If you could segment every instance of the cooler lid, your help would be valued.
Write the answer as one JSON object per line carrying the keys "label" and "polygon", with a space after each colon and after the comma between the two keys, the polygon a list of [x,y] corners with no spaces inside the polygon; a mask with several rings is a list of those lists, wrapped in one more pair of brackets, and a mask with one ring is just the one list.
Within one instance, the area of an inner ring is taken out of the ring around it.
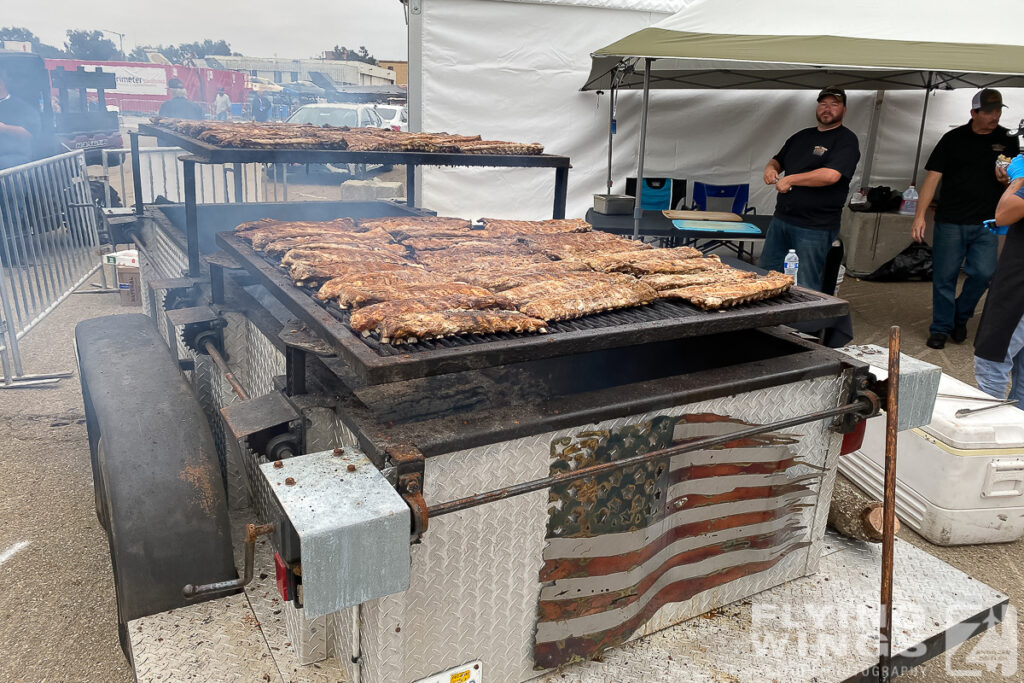
{"label": "cooler lid", "polygon": [[967,397],[992,398],[978,389],[943,373],[940,380],[939,395],[936,400],[931,422],[920,429],[954,449],[967,450],[1024,448],[1024,411],[1009,405],[958,418],[954,415],[959,409],[984,407],[992,403],[961,398],[951,398],[945,395]]}

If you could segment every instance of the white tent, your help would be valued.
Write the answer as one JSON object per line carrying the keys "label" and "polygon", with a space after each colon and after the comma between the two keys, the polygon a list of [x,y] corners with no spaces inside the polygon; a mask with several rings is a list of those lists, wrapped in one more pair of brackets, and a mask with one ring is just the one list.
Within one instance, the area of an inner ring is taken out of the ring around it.
{"label": "white tent", "polygon": [[[994,26],[1014,27],[1021,10],[1007,2],[991,3],[992,11],[980,12],[962,3],[929,3],[926,10],[904,14],[902,5],[876,10],[877,2],[829,6],[818,3],[808,16],[790,16],[790,6],[805,7],[804,3],[765,3],[746,19],[727,10],[736,0],[691,3],[681,0],[422,0],[410,3],[410,84],[412,124],[421,130],[481,133],[488,138],[543,142],[549,152],[572,157],[567,216],[582,216],[605,186],[609,97],[579,90],[591,73],[591,53],[603,46],[668,18],[677,10],[730,24],[733,29],[754,32],[747,24],[768,26],[765,15],[776,17],[772,26],[821,32],[872,23],[904,36],[971,40],[981,36],[994,42]],[[688,90],[657,93],[651,103],[646,174],[719,182],[750,182],[752,203],[763,213],[773,210],[775,192],[760,183],[761,168],[791,132],[813,123],[814,92],[783,90],[729,91]],[[554,174],[537,170],[424,169],[419,204],[447,213],[472,217],[491,215],[528,218],[550,217]],[[887,93],[880,121],[872,182],[901,188],[908,184],[924,96],[921,91]],[[635,173],[641,93],[624,92],[619,96],[613,174],[617,190]],[[926,152],[945,131],[968,120],[971,90],[939,91],[932,96],[924,142]],[[874,104],[873,91],[851,92],[846,124],[860,136],[863,150]],[[1003,90],[1009,108],[1003,122],[1014,122],[1024,114],[1024,91]]]}

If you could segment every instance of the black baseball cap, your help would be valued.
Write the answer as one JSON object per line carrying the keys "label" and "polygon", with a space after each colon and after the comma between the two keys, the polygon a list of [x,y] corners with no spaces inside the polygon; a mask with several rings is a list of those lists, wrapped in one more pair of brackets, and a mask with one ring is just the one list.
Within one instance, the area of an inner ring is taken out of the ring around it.
{"label": "black baseball cap", "polygon": [[184,89],[185,87],[183,83],[180,79],[176,78],[171,78],[168,82],[167,87],[170,89]]}
{"label": "black baseball cap", "polygon": [[847,97],[844,89],[837,86],[827,86],[818,93],[817,100],[819,103],[823,98],[831,96],[837,98],[845,107],[847,104]]}
{"label": "black baseball cap", "polygon": [[998,90],[986,88],[976,93],[972,100],[972,110],[978,110],[989,111],[1006,107],[1003,103],[1001,94]]}

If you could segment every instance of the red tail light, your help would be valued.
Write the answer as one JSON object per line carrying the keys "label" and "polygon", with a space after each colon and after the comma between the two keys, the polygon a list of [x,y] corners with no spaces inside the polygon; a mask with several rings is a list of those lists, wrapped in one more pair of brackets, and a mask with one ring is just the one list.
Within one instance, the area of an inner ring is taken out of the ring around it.
{"label": "red tail light", "polygon": [[400,131],[400,126],[396,125],[391,125],[391,129],[394,131]]}
{"label": "red tail light", "polygon": [[288,568],[278,553],[275,553],[274,559],[275,561],[275,571],[276,585],[283,600],[287,602],[289,600],[288,591]]}
{"label": "red tail light", "polygon": [[843,435],[843,437],[840,454],[844,455],[859,449],[862,445],[864,439],[866,427],[866,420],[859,420],[852,432]]}

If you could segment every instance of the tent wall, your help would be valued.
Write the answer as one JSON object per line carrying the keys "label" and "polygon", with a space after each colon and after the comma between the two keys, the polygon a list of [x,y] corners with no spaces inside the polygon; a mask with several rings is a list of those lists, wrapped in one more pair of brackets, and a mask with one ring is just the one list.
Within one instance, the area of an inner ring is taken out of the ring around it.
{"label": "tent wall", "polygon": [[[609,96],[578,92],[590,70],[590,52],[620,37],[663,19],[668,14],[629,8],[652,4],[620,2],[617,9],[592,4],[613,5],[610,1],[515,2],[507,0],[422,0],[410,23],[410,77],[412,120],[422,130],[480,134],[487,138],[544,143],[547,151],[572,157],[570,176],[567,217],[581,217],[592,203],[592,195],[604,191]],[[658,91],[652,93],[646,165],[648,177],[662,175],[721,183],[750,182],[752,203],[761,214],[773,211],[775,191],[761,183],[762,167],[790,133],[814,123],[815,93],[806,91]],[[554,172],[540,169],[424,169],[421,178],[419,204],[447,214],[476,218],[487,215],[536,219],[550,217]],[[902,189],[909,183],[924,92],[887,92],[881,118],[872,182]],[[621,92],[613,169],[614,190],[624,191],[625,177],[635,175],[641,92]],[[936,93],[930,103],[921,165],[941,133],[969,119],[971,91]],[[864,150],[873,92],[851,92],[846,124],[858,134]],[[1008,109],[1003,122],[1014,127],[1024,112],[1024,92],[1005,91]],[[860,185],[859,170],[852,186]]]}

